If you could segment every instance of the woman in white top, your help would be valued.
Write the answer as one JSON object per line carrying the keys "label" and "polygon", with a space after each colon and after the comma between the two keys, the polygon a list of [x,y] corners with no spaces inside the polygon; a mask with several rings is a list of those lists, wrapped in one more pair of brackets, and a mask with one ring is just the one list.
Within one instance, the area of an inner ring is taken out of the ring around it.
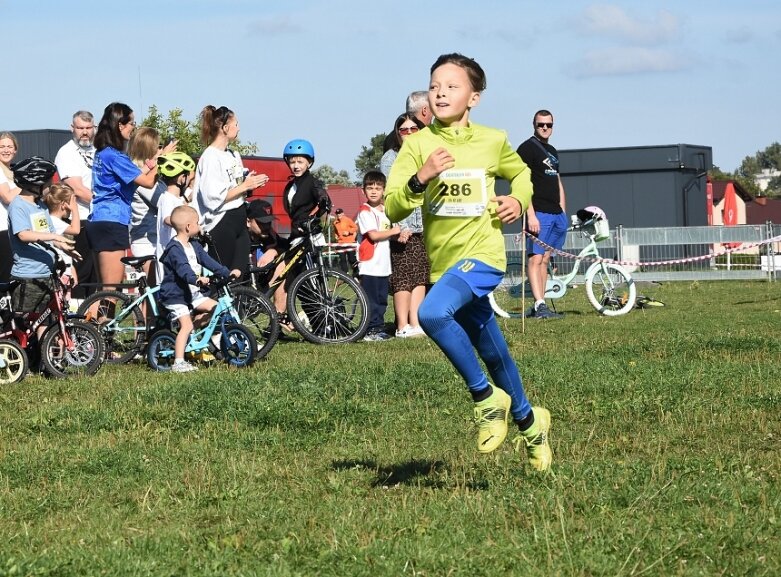
{"label": "woman in white top", "polygon": [[201,113],[202,126],[201,139],[208,146],[199,159],[196,171],[194,189],[203,228],[212,238],[208,248],[211,256],[230,269],[237,269],[246,274],[249,260],[250,242],[246,224],[246,213],[245,198],[255,188],[265,186],[269,179],[268,175],[251,172],[245,175],[243,164],[239,155],[227,148],[239,135],[238,119],[233,111],[224,106],[217,108],[208,104]]}
{"label": "woman in white top", "polygon": [[10,273],[13,262],[13,254],[10,247],[10,242],[8,234],[8,217],[7,208],[13,198],[18,195],[19,190],[14,182],[13,173],[10,166],[17,153],[18,145],[16,137],[11,132],[0,132],[0,282],[8,282],[10,278]]}

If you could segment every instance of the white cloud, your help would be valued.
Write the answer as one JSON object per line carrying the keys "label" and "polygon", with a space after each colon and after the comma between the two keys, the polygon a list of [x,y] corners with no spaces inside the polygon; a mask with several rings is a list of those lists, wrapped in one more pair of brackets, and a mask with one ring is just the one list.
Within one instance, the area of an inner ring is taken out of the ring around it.
{"label": "white cloud", "polygon": [[680,25],[677,17],[668,11],[660,10],[653,18],[643,19],[635,17],[627,13],[622,7],[608,4],[596,4],[588,7],[584,12],[580,27],[585,34],[603,37],[615,38],[633,44],[653,45],[663,43],[675,37],[679,32]]}
{"label": "white cloud", "polygon": [[688,60],[680,57],[672,51],[637,47],[595,50],[585,53],[583,57],[568,66],[568,70],[572,76],[583,78],[603,76],[619,76],[639,74],[675,72],[689,68]]}

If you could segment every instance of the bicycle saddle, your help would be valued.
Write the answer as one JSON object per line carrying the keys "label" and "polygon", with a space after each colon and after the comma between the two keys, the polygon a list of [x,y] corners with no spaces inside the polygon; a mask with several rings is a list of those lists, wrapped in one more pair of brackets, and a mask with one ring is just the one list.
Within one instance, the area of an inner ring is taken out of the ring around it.
{"label": "bicycle saddle", "polygon": [[121,262],[134,268],[139,269],[143,266],[143,264],[151,260],[155,259],[155,255],[147,255],[149,256],[135,257],[132,256],[128,257],[121,257]]}

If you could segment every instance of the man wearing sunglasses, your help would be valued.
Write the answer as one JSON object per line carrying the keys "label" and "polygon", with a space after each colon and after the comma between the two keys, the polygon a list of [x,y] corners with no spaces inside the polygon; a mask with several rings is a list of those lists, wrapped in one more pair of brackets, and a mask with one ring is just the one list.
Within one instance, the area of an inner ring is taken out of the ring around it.
{"label": "man wearing sunglasses", "polygon": [[[531,170],[531,180],[533,188],[532,204],[527,211],[527,231],[549,246],[561,250],[566,239],[568,224],[564,189],[559,174],[558,152],[549,142],[553,129],[553,114],[545,109],[536,112],[533,119],[534,134],[517,148],[517,152]],[[550,310],[545,303],[544,296],[548,275],[547,271],[552,252],[529,239],[527,244],[528,260],[528,276],[531,289],[535,301],[525,316],[543,319],[561,318],[561,315]]]}

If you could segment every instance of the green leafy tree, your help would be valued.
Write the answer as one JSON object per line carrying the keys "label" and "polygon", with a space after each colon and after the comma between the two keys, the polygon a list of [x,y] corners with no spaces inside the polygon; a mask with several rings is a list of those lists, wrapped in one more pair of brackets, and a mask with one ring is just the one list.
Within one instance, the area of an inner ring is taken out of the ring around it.
{"label": "green leafy tree", "polygon": [[[151,105],[141,125],[154,128],[161,134],[161,142],[165,143],[172,139],[178,140],[177,149],[195,157],[199,156],[203,151],[204,147],[200,140],[200,131],[201,127],[200,118],[196,118],[192,123],[183,118],[183,111],[179,108],[175,108],[169,111],[167,116],[163,116],[155,105]],[[231,144],[231,148],[243,156],[253,155],[259,150],[255,143],[242,143],[238,140]]]}
{"label": "green leafy tree", "polygon": [[345,186],[349,187],[354,185],[354,182],[350,178],[348,172],[345,170],[337,171],[329,165],[325,164],[312,170],[313,175],[327,185],[331,184]]}
{"label": "green leafy tree", "polygon": [[718,166],[714,166],[712,170],[708,171],[708,174],[712,180],[732,180],[737,182],[748,192],[754,196],[760,196],[763,194],[754,180],[752,176],[747,176],[742,174],[738,171],[734,172],[723,172]]}
{"label": "green leafy tree", "polygon": [[737,180],[753,194],[757,195],[762,194],[769,197],[777,197],[781,196],[781,177],[775,177],[769,181],[767,189],[763,192],[760,191],[753,178],[764,170],[781,170],[781,143],[775,141],[763,150],[759,151],[753,156],[746,156],[735,173],[735,179]]}
{"label": "green leafy tree", "polygon": [[361,147],[361,151],[355,161],[355,171],[358,179],[362,180],[364,174],[371,170],[379,170],[380,162],[383,155],[383,145],[387,135],[386,133],[380,133],[371,138],[370,145]]}

